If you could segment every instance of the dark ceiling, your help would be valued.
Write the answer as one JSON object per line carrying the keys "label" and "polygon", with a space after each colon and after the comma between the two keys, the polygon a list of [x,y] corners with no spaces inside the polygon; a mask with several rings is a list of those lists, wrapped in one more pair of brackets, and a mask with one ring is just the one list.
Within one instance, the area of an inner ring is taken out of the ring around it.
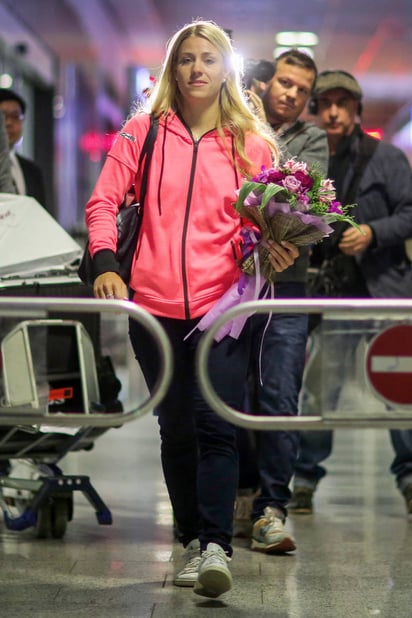
{"label": "dark ceiling", "polygon": [[314,31],[321,41],[315,50],[315,58],[319,69],[340,68],[354,73],[364,89],[364,121],[370,126],[380,126],[393,130],[409,114],[412,101],[412,0],[295,0],[289,3],[284,0],[123,0],[0,0],[0,4],[4,5],[27,24],[31,29],[56,55],[61,62],[76,62],[86,64],[98,64],[116,79],[131,64],[144,64],[155,73],[163,57],[166,41],[175,30],[196,17],[213,20],[232,32],[235,48],[246,58],[272,58],[276,33],[285,30]]}

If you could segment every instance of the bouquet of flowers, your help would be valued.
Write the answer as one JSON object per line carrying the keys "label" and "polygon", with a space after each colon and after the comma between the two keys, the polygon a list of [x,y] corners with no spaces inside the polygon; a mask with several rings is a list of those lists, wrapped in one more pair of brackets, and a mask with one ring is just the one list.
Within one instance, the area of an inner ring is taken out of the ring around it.
{"label": "bouquet of flowers", "polygon": [[[232,286],[200,321],[195,328],[202,331],[209,327],[214,320],[232,307],[245,302],[258,299],[266,282],[270,284],[266,293],[273,295],[273,288],[276,274],[271,265],[269,258],[269,252],[264,242],[270,239],[279,242],[286,240],[298,246],[310,245],[316,243],[334,231],[330,224],[341,221],[359,228],[348,212],[353,205],[344,206],[336,200],[336,193],[332,180],[325,178],[314,168],[310,168],[306,163],[290,159],[277,168],[262,168],[260,173],[242,185],[239,191],[235,207],[241,217],[248,220],[250,225],[244,224],[242,230],[243,243],[242,254],[239,265],[243,272],[238,282]],[[218,341],[227,335],[238,338],[248,317],[246,314],[226,323],[214,337]]]}
{"label": "bouquet of flowers", "polygon": [[244,183],[238,193],[238,197],[235,207],[241,216],[253,224],[244,226],[242,233],[244,239],[243,256],[240,262],[241,270],[250,275],[257,274],[258,268],[264,278],[270,282],[274,282],[275,274],[269,260],[269,253],[262,242],[271,239],[277,241],[287,240],[298,246],[311,245],[334,232],[330,224],[337,221],[342,221],[358,227],[348,212],[353,205],[344,206],[337,201],[333,181],[324,177],[314,168],[310,168],[306,163],[290,159],[279,167],[269,169],[263,168],[259,174]]}

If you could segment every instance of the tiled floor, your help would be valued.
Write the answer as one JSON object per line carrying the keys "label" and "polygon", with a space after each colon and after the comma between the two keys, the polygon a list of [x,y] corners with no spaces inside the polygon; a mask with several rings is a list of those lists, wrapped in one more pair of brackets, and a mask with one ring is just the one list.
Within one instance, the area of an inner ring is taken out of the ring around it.
{"label": "tiled floor", "polygon": [[63,540],[36,540],[31,530],[16,533],[3,528],[0,535],[0,615],[8,618],[21,617],[42,618],[49,617],[171,618],[178,616],[305,618],[360,617],[408,618],[412,617],[412,523],[407,520],[404,503],[388,471],[392,455],[386,430],[340,430],[336,432],[335,450],[328,464],[329,474],[319,487],[314,515],[290,515],[289,525],[298,543],[296,554],[285,556],[265,556],[249,551],[246,541],[236,540],[232,567],[235,586],[218,600],[201,599],[189,589],[175,588],[172,583],[173,561],[182,551],[173,541],[171,514],[159,463],[159,448],[155,418],[149,415],[120,428],[110,430],[97,441],[92,452],[69,453],[62,465],[66,473],[82,473],[90,475],[95,487],[112,510],[113,526],[98,526],[93,510],[82,494],[76,494],[74,517]]}
{"label": "tiled floor", "polygon": [[[193,594],[192,589],[173,587],[173,570],[183,550],[173,540],[171,511],[161,472],[156,418],[149,414],[118,429],[112,429],[96,440],[94,450],[68,454],[60,464],[66,474],[88,474],[96,489],[112,511],[113,526],[98,525],[92,506],[81,493],[76,492],[74,514],[63,539],[36,539],[32,529],[19,532],[10,531],[4,525],[0,531],[0,616],[7,618],[80,618],[165,618],[206,616],[212,618],[253,618],[260,616],[275,618],[360,618],[372,616],[383,618],[412,618],[412,522],[408,521],[404,502],[388,470],[392,456],[387,430],[336,430],[334,452],[327,464],[329,473],[319,486],[313,515],[291,515],[287,523],[297,541],[296,553],[285,556],[266,556],[251,551],[246,540],[234,540],[235,552],[231,567],[234,579],[233,589],[217,600],[207,600]],[[117,317],[118,333],[107,343],[116,363],[136,371],[135,360],[125,356],[126,323]],[[142,381],[129,381],[125,369],[123,396],[132,400],[142,389]]]}

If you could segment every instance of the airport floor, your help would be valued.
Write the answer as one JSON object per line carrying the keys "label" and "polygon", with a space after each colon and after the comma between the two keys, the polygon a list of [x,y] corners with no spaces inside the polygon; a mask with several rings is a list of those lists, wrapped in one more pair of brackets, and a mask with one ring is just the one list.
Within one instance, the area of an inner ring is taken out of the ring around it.
{"label": "airport floor", "polygon": [[172,582],[174,567],[182,552],[173,538],[171,512],[159,462],[159,443],[155,418],[149,414],[120,428],[111,429],[98,439],[93,450],[69,453],[60,465],[66,473],[89,475],[96,489],[113,513],[112,526],[98,525],[93,509],[81,492],[75,493],[74,516],[63,539],[35,539],[32,529],[16,532],[2,528],[0,533],[0,615],[6,618],[27,617],[172,618],[176,617],[245,618],[264,616],[275,618],[358,618],[372,616],[383,618],[411,618],[412,524],[407,518],[404,501],[388,471],[392,455],[387,433],[383,430],[362,429],[356,430],[341,429],[336,432],[334,452],[328,462],[329,474],[318,487],[313,515],[290,515],[287,525],[297,540],[297,550],[291,555],[269,556],[250,551],[247,540],[234,540],[235,551],[231,566],[234,582],[232,590],[213,601],[195,595],[190,588],[176,588]]}

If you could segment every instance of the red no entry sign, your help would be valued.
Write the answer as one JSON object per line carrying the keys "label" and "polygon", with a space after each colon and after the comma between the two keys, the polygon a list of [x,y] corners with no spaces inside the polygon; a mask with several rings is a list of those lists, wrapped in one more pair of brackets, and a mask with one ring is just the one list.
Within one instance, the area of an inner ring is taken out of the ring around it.
{"label": "red no entry sign", "polygon": [[374,337],[368,348],[366,362],[366,372],[370,385],[377,395],[389,404],[405,406],[412,405],[412,324],[402,324],[387,328]]}

